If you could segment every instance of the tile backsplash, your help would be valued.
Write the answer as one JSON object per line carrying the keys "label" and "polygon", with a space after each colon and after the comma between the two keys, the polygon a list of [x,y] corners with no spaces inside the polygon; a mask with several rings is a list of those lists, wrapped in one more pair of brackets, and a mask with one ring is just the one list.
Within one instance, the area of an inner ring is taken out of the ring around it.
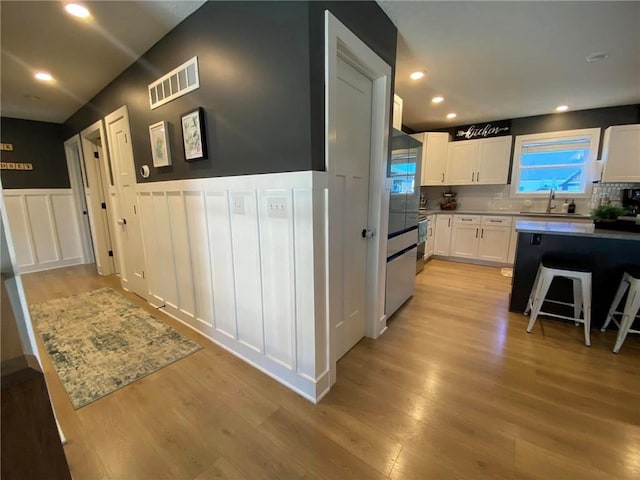
{"label": "tile backsplash", "polygon": [[[452,186],[451,191],[457,192],[458,209],[464,210],[491,211],[511,211],[515,212],[526,211],[543,211],[547,204],[547,199],[531,199],[532,204],[529,208],[524,205],[525,200],[510,198],[510,185],[468,185],[464,186]],[[608,201],[621,203],[622,189],[627,188],[639,188],[640,184],[624,183],[610,183],[606,184],[594,184],[591,198],[575,198],[576,214],[587,214],[602,202]],[[421,187],[421,196],[427,199],[427,209],[439,209],[440,202],[443,198],[442,193],[448,191],[448,187]],[[552,204],[557,205],[556,211],[560,212],[560,206],[565,199],[555,199]]]}

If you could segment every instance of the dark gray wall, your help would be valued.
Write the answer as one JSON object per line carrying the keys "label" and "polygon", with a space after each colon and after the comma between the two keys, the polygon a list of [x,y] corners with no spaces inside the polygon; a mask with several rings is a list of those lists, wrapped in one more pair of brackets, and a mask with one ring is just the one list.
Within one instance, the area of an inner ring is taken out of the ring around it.
{"label": "dark gray wall", "polygon": [[[324,169],[324,128],[323,5],[336,10],[335,14],[376,49],[383,58],[395,60],[396,29],[375,2],[262,2],[208,2],[161,40],[90,102],[64,123],[69,137],[123,105],[128,106],[136,167],[147,164],[152,172],[148,179],[137,178],[139,182],[277,172]],[[200,89],[151,111],[148,102],[147,85],[195,55],[199,57]],[[201,105],[205,110],[209,159],[185,163],[179,121],[181,114]],[[171,167],[153,168],[148,126],[163,120],[169,122],[172,162]]]}
{"label": "dark gray wall", "polygon": [[33,170],[0,170],[3,188],[9,189],[36,188],[71,188],[68,175],[64,147],[63,125],[58,124],[2,117],[0,121],[0,143],[13,143],[13,151],[0,151],[0,158],[2,162],[33,163]]}
{"label": "dark gray wall", "polygon": [[[309,25],[311,56],[310,60],[312,147],[313,170],[325,170],[324,147],[324,13],[327,9],[387,63],[392,67],[392,86],[394,83],[397,41],[397,28],[375,2],[349,1],[310,1],[309,6]],[[393,98],[389,104],[390,119],[392,118]]]}

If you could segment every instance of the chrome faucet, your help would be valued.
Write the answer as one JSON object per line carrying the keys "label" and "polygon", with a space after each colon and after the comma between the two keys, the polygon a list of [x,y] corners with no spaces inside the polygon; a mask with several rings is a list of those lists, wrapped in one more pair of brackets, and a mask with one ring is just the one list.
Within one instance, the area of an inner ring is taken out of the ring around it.
{"label": "chrome faucet", "polygon": [[550,191],[548,199],[548,203],[546,208],[546,212],[547,214],[551,213],[551,210],[556,208],[556,205],[551,205],[552,200],[556,199],[555,198],[555,190],[552,188]]}

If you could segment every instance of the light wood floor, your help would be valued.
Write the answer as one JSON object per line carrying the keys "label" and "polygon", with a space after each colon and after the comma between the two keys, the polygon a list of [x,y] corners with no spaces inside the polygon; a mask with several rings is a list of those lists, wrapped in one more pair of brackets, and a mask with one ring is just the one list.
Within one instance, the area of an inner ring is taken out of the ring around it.
{"label": "light wood floor", "polygon": [[[70,442],[65,448],[74,479],[150,479],[277,478],[376,479],[385,477],[415,479],[640,479],[640,338],[631,335],[618,356],[611,352],[616,334],[593,332],[591,349],[584,346],[580,327],[554,321],[543,321],[544,335],[538,323],[532,334],[525,333],[526,317],[507,312],[510,278],[502,277],[496,268],[432,261],[418,277],[415,297],[390,323],[388,331],[377,341],[364,339],[339,362],[337,384],[318,406],[312,404],[175,321],[159,313],[161,318],[206,348],[75,412],[46,356],[44,368],[59,420]],[[23,276],[29,302],[34,303],[105,286],[118,287],[117,278],[99,278],[90,267],[82,266]]]}

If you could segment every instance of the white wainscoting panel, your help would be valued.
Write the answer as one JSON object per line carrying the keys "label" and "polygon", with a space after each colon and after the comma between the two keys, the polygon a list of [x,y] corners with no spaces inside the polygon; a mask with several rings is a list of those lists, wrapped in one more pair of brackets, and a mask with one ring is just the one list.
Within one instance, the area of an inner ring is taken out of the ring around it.
{"label": "white wainscoting panel", "polygon": [[317,401],[329,389],[326,299],[326,173],[311,171],[146,183],[137,186],[141,214],[150,299],[152,303],[312,401]]}
{"label": "white wainscoting panel", "polygon": [[5,189],[4,194],[8,219],[15,245],[18,266],[21,273],[31,272],[79,264],[83,261],[80,237],[71,189]]}

